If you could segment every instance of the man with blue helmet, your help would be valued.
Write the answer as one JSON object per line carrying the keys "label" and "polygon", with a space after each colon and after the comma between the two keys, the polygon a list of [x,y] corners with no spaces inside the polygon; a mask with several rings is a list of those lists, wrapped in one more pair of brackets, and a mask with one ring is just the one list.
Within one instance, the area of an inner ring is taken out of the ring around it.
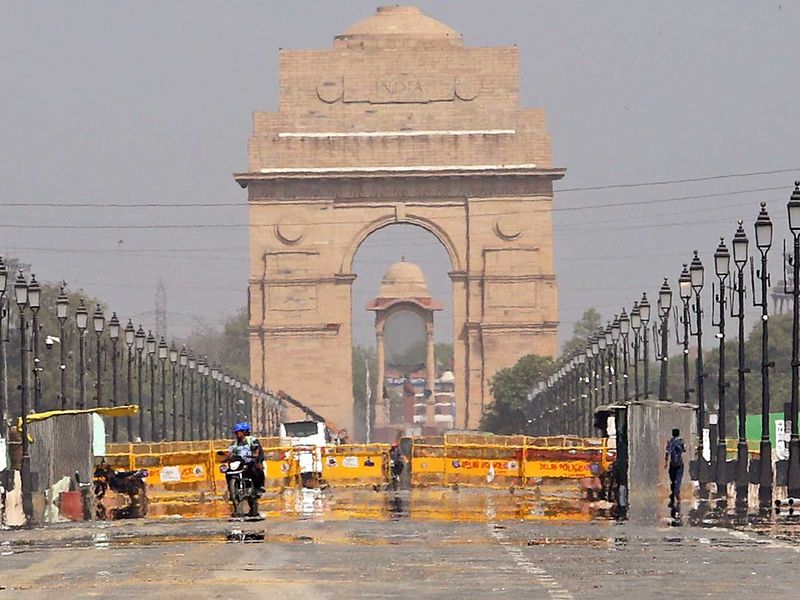
{"label": "man with blue helmet", "polygon": [[264,493],[264,487],[265,477],[262,464],[264,459],[264,455],[263,450],[258,439],[251,435],[251,430],[250,425],[246,422],[241,422],[236,424],[233,428],[233,432],[235,436],[235,441],[228,449],[227,453],[223,456],[223,461],[228,461],[232,456],[237,456],[243,460],[246,464],[246,469],[245,473],[252,479],[254,487],[259,494]]}

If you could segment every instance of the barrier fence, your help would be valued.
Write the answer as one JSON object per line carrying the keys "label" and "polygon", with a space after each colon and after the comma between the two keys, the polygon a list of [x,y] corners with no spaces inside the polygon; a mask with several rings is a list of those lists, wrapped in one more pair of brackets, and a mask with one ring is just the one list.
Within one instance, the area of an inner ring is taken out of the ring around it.
{"label": "barrier fence", "polygon": [[[432,438],[415,438],[402,448],[409,454],[406,461],[412,487],[441,486],[462,486],[488,488],[524,487],[534,485],[544,479],[574,479],[598,477],[610,468],[615,452],[608,448],[604,440],[566,437],[533,438],[522,436],[490,436],[448,435]],[[221,458],[216,452],[228,449],[229,440],[127,444],[109,444],[103,460],[118,470],[147,469],[148,496],[156,502],[172,499],[195,500],[224,496],[226,489],[225,475],[220,471]],[[334,487],[374,487],[390,482],[390,447],[385,444],[353,444],[314,448],[281,446],[277,438],[262,439],[265,455],[265,488],[274,492],[299,485],[302,453],[317,453],[317,464],[321,464],[322,482]]]}
{"label": "barrier fence", "polygon": [[610,468],[614,455],[603,440],[562,437],[552,438],[532,438],[524,436],[493,436],[487,440],[486,436],[453,435],[431,440],[423,439],[415,441],[412,448],[411,471],[411,486],[443,486],[454,485],[487,488],[525,487],[544,479],[574,479],[598,477]]}

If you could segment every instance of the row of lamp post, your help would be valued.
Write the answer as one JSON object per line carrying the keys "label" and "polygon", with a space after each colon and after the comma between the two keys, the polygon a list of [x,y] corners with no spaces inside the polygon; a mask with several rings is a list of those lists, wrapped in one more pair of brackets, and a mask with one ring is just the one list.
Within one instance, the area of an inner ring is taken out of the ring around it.
{"label": "row of lamp post", "polygon": [[[78,350],[77,379],[77,398],[71,398],[68,392],[68,348],[70,300],[62,286],[55,303],[60,345],[59,390],[55,406],[48,402],[48,408],[87,409],[87,337],[90,327],[95,335],[94,407],[139,404],[139,419],[128,418],[126,440],[183,440],[222,435],[236,419],[260,417],[255,427],[271,433],[266,427],[275,428],[280,401],[261,388],[242,382],[218,367],[211,365],[206,357],[196,357],[192,351],[184,346],[179,350],[173,341],[169,346],[163,337],[157,342],[151,331],[146,335],[141,325],[136,329],[130,319],[124,327],[115,312],[108,320],[99,304],[91,314],[82,297],[73,311]],[[42,289],[34,274],[28,282],[21,268],[13,282],[9,281],[8,267],[0,256],[0,341],[0,352],[6,352],[3,324],[9,312],[4,307],[7,288],[11,284],[20,319],[20,412],[24,415],[43,410],[42,370],[39,317]],[[0,436],[6,437],[10,414],[4,374],[0,372],[2,396],[0,415],[3,425]],[[120,339],[127,350],[125,400],[121,399],[119,385]],[[111,382],[110,396],[105,392],[103,379],[106,336],[110,342]],[[150,371],[149,406],[145,407],[144,367],[145,357]],[[122,438],[119,422],[114,418],[111,435],[113,442]],[[156,395],[156,370],[160,371],[160,399]],[[256,416],[250,412],[254,399],[259,410]],[[166,376],[170,371],[169,400]],[[201,404],[214,403],[214,411]],[[150,412],[149,432],[145,415]],[[32,374],[32,389],[29,381]]]}
{"label": "row of lamp post", "polygon": [[[139,420],[127,419],[127,440],[177,440],[217,438],[226,435],[228,429],[237,420],[253,420],[257,430],[269,435],[276,433],[283,411],[283,402],[262,388],[242,382],[210,363],[206,357],[197,357],[185,346],[179,351],[173,342],[169,347],[163,337],[157,344],[151,331],[146,335],[141,325],[136,330],[130,319],[124,328],[115,312],[107,322],[102,309],[98,304],[92,315],[92,327],[96,336],[95,389],[95,407],[105,406],[103,391],[103,335],[106,331],[111,343],[111,406],[119,406],[118,372],[119,340],[123,340],[127,350],[127,405],[139,404]],[[20,436],[22,449],[21,471],[23,511],[29,523],[32,518],[31,460],[28,435],[29,413],[43,410],[42,365],[39,353],[40,332],[39,314],[43,290],[33,274],[29,282],[20,268],[11,286],[19,317],[20,384],[19,389]],[[89,324],[89,310],[81,297],[74,313],[79,350],[78,379],[78,399],[70,401],[67,391],[67,325],[69,314],[69,299],[62,285],[55,304],[60,336],[59,392],[56,399],[57,408],[86,409],[86,337]],[[8,267],[0,255],[0,437],[7,438],[11,414],[5,369],[7,340],[3,335],[3,324],[10,314],[7,308],[9,278]],[[150,370],[149,410],[151,417],[150,431],[146,431],[143,356],[146,352]],[[161,399],[156,402],[155,373],[158,362],[161,375]],[[171,403],[166,400],[167,360],[171,374]],[[120,436],[117,420],[112,418],[112,440],[116,442]],[[156,414],[161,411],[161,428],[157,427]],[[33,407],[31,403],[31,374],[33,378]],[[134,367],[136,372],[136,397],[133,382]],[[177,383],[180,371],[180,396]],[[166,426],[171,416],[171,430]]]}
{"label": "row of lamp post", "polygon": [[[712,320],[718,342],[717,414],[710,416],[708,426],[716,425],[716,445],[704,453],[707,410],[705,395],[705,368],[703,358],[703,309],[704,267],[696,250],[689,265],[684,264],[678,280],[678,290],[681,306],[674,308],[677,342],[683,354],[683,402],[692,404],[692,391],[695,395],[697,432],[696,450],[697,476],[702,488],[711,480],[715,481],[720,499],[726,499],[728,481],[735,483],[737,508],[746,508],[750,479],[749,452],[746,433],[747,401],[746,377],[749,372],[745,356],[746,268],[749,262],[753,306],[761,311],[761,428],[758,469],[751,479],[759,481],[759,505],[767,509],[772,503],[774,481],[770,427],[770,398],[769,371],[774,365],[769,356],[768,299],[770,285],[768,255],[773,243],[773,226],[763,202],[754,224],[755,244],[760,256],[758,263],[750,256],[748,238],[741,219],[732,240],[732,254],[722,238],[714,253],[714,271],[717,281],[712,286]],[[587,427],[597,406],[619,400],[618,387],[621,379],[623,402],[649,397],[649,346],[648,325],[651,318],[650,304],[645,293],[628,314],[624,308],[606,328],[591,336],[584,347],[560,360],[559,366],[546,380],[539,382],[529,394],[529,431],[534,435],[564,434],[591,435],[591,427]],[[787,477],[789,497],[800,497],[800,435],[798,431],[798,405],[800,401],[800,182],[796,182],[788,204],[789,227],[793,240],[793,250],[786,259],[792,275],[783,282],[785,293],[792,295],[791,401],[786,419],[790,433]],[[738,326],[737,380],[737,456],[735,473],[730,472],[727,456],[727,390],[730,384],[726,379],[726,317],[728,313]],[[652,331],[656,346],[654,357],[661,364],[658,399],[668,401],[669,316],[672,311],[672,292],[666,278],[658,292],[656,323]],[[694,379],[690,374],[690,339],[695,337],[696,357]],[[633,395],[630,389],[629,372],[633,368]],[[622,371],[617,370],[619,353],[622,357]],[[643,371],[640,390],[640,363]]]}

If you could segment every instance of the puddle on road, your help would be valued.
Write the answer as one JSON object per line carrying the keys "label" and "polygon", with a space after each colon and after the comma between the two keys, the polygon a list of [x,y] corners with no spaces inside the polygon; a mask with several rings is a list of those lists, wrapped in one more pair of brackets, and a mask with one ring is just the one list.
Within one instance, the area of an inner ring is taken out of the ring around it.
{"label": "puddle on road", "polygon": [[[558,494],[543,496],[538,491],[524,492],[516,489],[514,495],[506,491],[469,489],[462,488],[458,490],[422,488],[397,492],[386,492],[361,489],[330,488],[325,490],[313,489],[288,490],[263,497],[259,503],[260,513],[268,520],[317,520],[324,521],[357,519],[380,520],[469,521],[482,522],[497,520],[557,520],[586,521],[596,518],[605,518],[604,512],[593,507],[576,492],[565,490]],[[230,505],[222,499],[199,502],[160,502],[151,504],[148,518],[229,518]]]}
{"label": "puddle on road", "polygon": [[282,543],[315,543],[314,537],[306,536],[270,534],[262,530],[245,530],[233,528],[226,533],[219,530],[187,534],[143,534],[133,535],[122,533],[108,533],[96,534],[90,538],[43,540],[30,541],[26,540],[6,541],[0,544],[3,555],[8,556],[49,550],[94,549],[106,551],[130,548],[192,543],[263,543],[267,542]]}
{"label": "puddle on road", "polygon": [[[91,548],[102,550],[181,543],[317,543],[312,537],[274,534],[268,532],[269,523],[295,521],[340,521],[356,519],[374,521],[399,521],[403,520],[461,522],[544,521],[587,521],[605,518],[601,511],[596,510],[574,489],[555,490],[551,495],[544,495],[538,490],[527,491],[515,490],[513,494],[507,491],[461,488],[460,489],[420,488],[396,492],[348,488],[287,490],[260,499],[259,508],[265,524],[230,519],[230,504],[223,500],[152,502],[146,522],[157,523],[190,519],[197,522],[185,533],[175,534],[173,527],[168,536],[157,532],[133,534],[111,529],[95,532],[92,538],[12,541],[0,543],[0,552],[14,554],[52,549]],[[362,542],[381,544],[406,543],[412,540],[398,532],[398,538],[382,536]],[[541,540],[523,540],[519,543],[544,544],[574,543],[553,538]],[[453,538],[445,542],[455,544],[468,542]],[[342,536],[341,542],[353,543],[352,537]],[[231,521],[229,527],[220,528],[220,521]],[[580,542],[595,545],[597,539]]]}

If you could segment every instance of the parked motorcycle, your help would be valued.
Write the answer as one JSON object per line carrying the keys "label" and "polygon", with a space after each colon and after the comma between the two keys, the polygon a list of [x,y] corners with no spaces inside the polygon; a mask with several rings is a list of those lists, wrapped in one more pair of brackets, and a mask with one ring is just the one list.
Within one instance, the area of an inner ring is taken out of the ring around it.
{"label": "parked motorcycle", "polygon": [[229,459],[227,463],[220,466],[220,471],[226,475],[227,486],[230,501],[232,505],[232,516],[237,517],[245,516],[240,509],[243,502],[246,501],[249,508],[247,516],[252,517],[259,517],[258,500],[257,493],[252,479],[245,474],[247,463],[241,458],[234,456]]}
{"label": "parked motorcycle", "polygon": [[112,519],[139,518],[146,516],[148,507],[145,479],[148,475],[148,471],[144,469],[129,471],[118,471],[104,462],[95,467],[94,478],[94,492],[96,504],[96,518],[103,520],[108,518],[108,511],[102,501],[109,489],[117,493],[127,495],[130,503],[124,507],[110,509],[110,515]]}

